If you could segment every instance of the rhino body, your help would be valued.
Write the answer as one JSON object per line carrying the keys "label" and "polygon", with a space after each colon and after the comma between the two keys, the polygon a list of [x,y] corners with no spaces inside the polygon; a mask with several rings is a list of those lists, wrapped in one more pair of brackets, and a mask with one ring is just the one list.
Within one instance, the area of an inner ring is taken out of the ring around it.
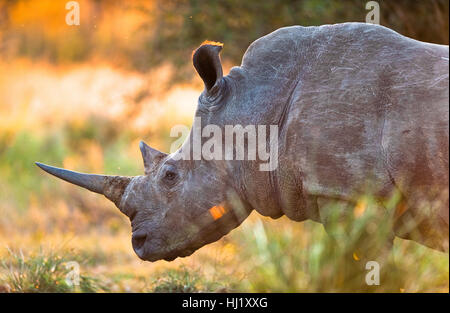
{"label": "rhino body", "polygon": [[205,89],[200,96],[195,116],[201,118],[202,127],[206,125],[278,125],[278,166],[273,171],[259,171],[259,160],[178,160],[192,140],[193,132],[179,151],[167,155],[141,143],[146,175],[129,178],[83,174],[38,164],[49,173],[108,197],[130,218],[133,232],[133,246],[139,258],[152,261],[190,255],[201,246],[219,239],[242,222],[254,209],[262,215],[277,218],[284,215],[295,221],[313,220],[326,224],[328,214],[324,210],[328,201],[333,200],[355,203],[362,194],[368,191],[384,200],[396,192],[401,194],[402,204],[392,231],[395,235],[415,240],[435,249],[448,251],[449,211],[448,202],[449,180],[449,47],[421,42],[403,36],[385,27],[360,23],[346,23],[316,27],[297,26],[282,28],[253,42],[244,55],[241,66],[232,68],[227,76],[223,76],[219,53],[222,47],[215,43],[206,43],[198,48],[193,55],[194,66],[205,83]]}

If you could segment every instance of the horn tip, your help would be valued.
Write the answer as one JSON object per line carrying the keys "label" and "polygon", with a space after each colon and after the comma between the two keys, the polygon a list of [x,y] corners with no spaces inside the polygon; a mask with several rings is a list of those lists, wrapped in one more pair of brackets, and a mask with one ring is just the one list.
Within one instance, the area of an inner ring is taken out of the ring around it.
{"label": "horn tip", "polygon": [[44,170],[47,168],[48,168],[48,166],[44,164],[39,162],[35,162],[35,165]]}
{"label": "horn tip", "polygon": [[36,165],[41,169],[46,172],[53,175],[56,175],[55,170],[59,169],[52,166],[47,165],[39,162],[35,162],[35,166]]}
{"label": "horn tip", "polygon": [[148,146],[145,142],[141,140],[139,144],[139,147],[142,153],[145,153],[145,151]]}

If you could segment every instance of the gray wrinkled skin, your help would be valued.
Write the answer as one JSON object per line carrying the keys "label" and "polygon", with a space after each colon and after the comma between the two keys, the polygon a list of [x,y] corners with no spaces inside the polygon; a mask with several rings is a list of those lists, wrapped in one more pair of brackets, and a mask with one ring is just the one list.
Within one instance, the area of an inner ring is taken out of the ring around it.
{"label": "gray wrinkled skin", "polygon": [[[259,161],[174,161],[175,155],[183,152],[166,155],[141,143],[146,175],[133,178],[126,188],[118,207],[131,219],[134,249],[141,259],[153,261],[189,255],[204,245],[217,240],[237,226],[254,210],[263,215],[277,218],[284,215],[295,221],[311,220],[327,223],[321,204],[333,198],[353,204],[361,194],[369,190],[381,198],[388,198],[395,190],[401,193],[404,207],[393,231],[402,237],[413,239],[433,248],[448,251],[449,129],[449,47],[421,42],[403,36],[382,26],[358,23],[346,23],[316,27],[293,26],[280,29],[253,42],[244,55],[241,66],[232,68],[229,74],[223,78],[219,55],[221,47],[206,44],[200,47],[193,56],[194,65],[205,83],[205,89],[200,96],[196,116],[202,118],[202,124],[231,125],[279,125],[279,151],[278,168],[271,172],[259,171]],[[208,209],[220,205],[227,211],[222,217],[214,219]],[[417,220],[415,224],[406,228],[404,220]]]}

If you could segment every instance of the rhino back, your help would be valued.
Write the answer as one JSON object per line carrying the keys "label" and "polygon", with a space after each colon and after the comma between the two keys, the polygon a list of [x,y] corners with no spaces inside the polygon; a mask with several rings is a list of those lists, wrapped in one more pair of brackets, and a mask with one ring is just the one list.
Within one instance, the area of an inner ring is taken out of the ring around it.
{"label": "rhino back", "polygon": [[314,195],[352,199],[369,188],[386,195],[396,184],[406,193],[419,185],[426,186],[435,185],[448,191],[448,46],[433,45],[413,40],[381,26],[358,23],[346,23],[316,27],[290,27],[281,29],[254,42],[248,49],[243,59],[241,68],[247,75],[254,101],[253,111],[263,111],[253,116],[263,123],[279,124],[280,128],[280,148],[279,166],[274,176],[282,209],[287,216],[298,216],[306,209],[308,195]]}

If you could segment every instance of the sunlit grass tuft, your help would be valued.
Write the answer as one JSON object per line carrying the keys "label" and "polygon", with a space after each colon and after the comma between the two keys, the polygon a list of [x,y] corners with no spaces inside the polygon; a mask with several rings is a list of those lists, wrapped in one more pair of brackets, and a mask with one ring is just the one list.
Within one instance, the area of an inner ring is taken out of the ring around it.
{"label": "sunlit grass tuft", "polygon": [[51,292],[93,292],[108,291],[107,287],[101,283],[99,279],[85,274],[79,273],[79,280],[78,285],[73,283],[70,279],[71,275],[70,271],[74,269],[69,262],[85,262],[85,260],[80,260],[76,256],[63,253],[48,252],[42,251],[35,255],[24,256],[23,251],[15,252],[9,249],[9,257],[1,262],[4,271],[2,276],[0,276],[0,284],[6,290],[12,292],[42,292],[46,293]]}
{"label": "sunlit grass tuft", "polygon": [[223,292],[227,290],[227,288],[224,282],[214,281],[209,280],[197,269],[189,269],[185,266],[180,266],[179,268],[167,270],[156,274],[158,278],[153,280],[150,289],[151,292],[174,292],[178,293],[199,292],[213,292],[218,291]]}

